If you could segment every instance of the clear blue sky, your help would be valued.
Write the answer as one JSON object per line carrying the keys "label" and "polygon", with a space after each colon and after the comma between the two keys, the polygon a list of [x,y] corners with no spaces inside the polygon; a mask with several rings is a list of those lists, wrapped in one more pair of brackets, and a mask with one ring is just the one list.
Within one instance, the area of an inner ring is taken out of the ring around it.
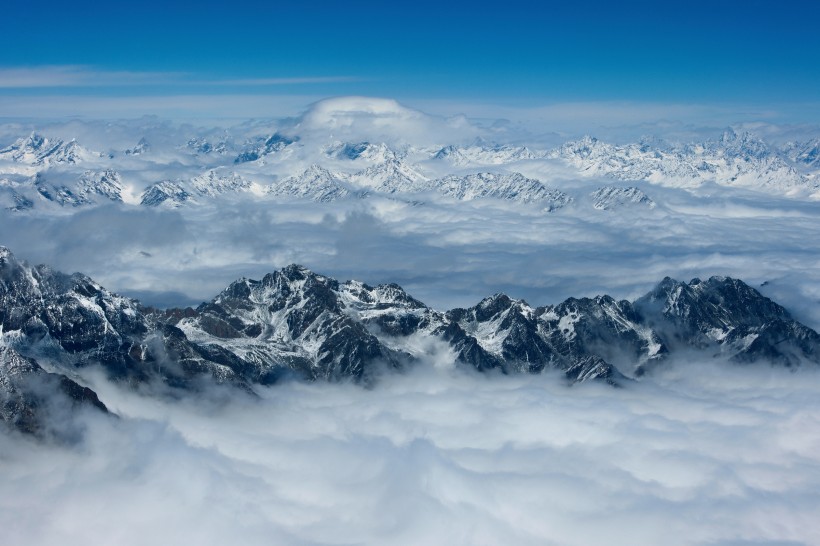
{"label": "clear blue sky", "polygon": [[[360,94],[413,98],[519,101],[579,100],[736,101],[783,103],[820,101],[820,1],[776,1],[532,2],[509,0],[455,4],[446,2],[300,1],[281,2],[201,1],[195,6],[153,1],[113,2],[11,0],[4,5],[0,30],[0,95],[65,93],[82,94],[280,93],[325,95]],[[281,78],[320,78],[302,83],[262,82]],[[51,73],[73,78],[65,85]]]}

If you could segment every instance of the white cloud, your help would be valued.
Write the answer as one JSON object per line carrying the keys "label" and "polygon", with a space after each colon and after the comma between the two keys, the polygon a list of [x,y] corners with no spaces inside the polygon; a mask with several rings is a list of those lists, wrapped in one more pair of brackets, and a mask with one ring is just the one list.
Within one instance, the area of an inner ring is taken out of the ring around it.
{"label": "white cloud", "polygon": [[98,95],[66,96],[37,96],[25,95],[3,96],[0,102],[0,117],[19,119],[51,120],[64,118],[113,119],[138,118],[144,116],[157,116],[174,120],[196,120],[203,123],[229,124],[255,117],[269,118],[298,115],[306,106],[322,97],[317,96],[301,95],[202,94],[181,93],[170,95],[155,96],[145,95],[114,96]]}
{"label": "white cloud", "polygon": [[293,130],[301,135],[308,135],[317,138],[355,141],[360,140],[428,146],[441,146],[450,143],[473,139],[481,133],[477,128],[462,118],[450,118],[432,115],[404,106],[395,100],[373,97],[347,96],[320,100],[312,104],[308,108],[295,122]]}
{"label": "white cloud", "polygon": [[287,77],[253,78],[227,79],[198,82],[207,85],[223,85],[246,86],[269,86],[292,85],[314,84],[321,83],[341,83],[361,81],[360,78],[348,76],[329,76],[325,77]]}
{"label": "white cloud", "polygon": [[0,88],[10,89],[21,88],[80,87],[126,86],[166,84],[178,81],[186,75],[180,73],[163,72],[115,71],[96,69],[92,67],[77,65],[56,65],[54,66],[19,67],[0,68]]}
{"label": "white cloud", "polygon": [[820,380],[816,370],[787,371],[689,362],[621,390],[598,384],[567,387],[555,376],[488,376],[424,366],[404,376],[385,376],[373,390],[349,385],[286,383],[264,390],[262,401],[236,400],[222,405],[199,401],[163,402],[97,385],[106,403],[125,417],[117,421],[88,421],[87,442],[73,449],[45,448],[15,441],[0,444],[4,478],[0,485],[0,519],[7,544],[47,544],[115,543],[124,545],[186,542],[260,544],[549,544],[574,545],[815,544],[820,528],[815,516],[820,506]]}
{"label": "white cloud", "polygon": [[583,181],[579,187],[555,183],[578,198],[574,205],[550,214],[518,204],[463,202],[454,205],[431,200],[422,206],[372,199],[320,205],[245,199],[172,211],[99,208],[68,215],[4,215],[0,220],[3,243],[28,261],[50,264],[65,271],[82,270],[112,290],[148,296],[150,304],[160,302],[145,291],[186,293],[191,304],[214,297],[224,286],[242,275],[256,278],[293,262],[342,279],[354,278],[373,284],[397,282],[419,299],[438,309],[471,305],[488,295],[502,291],[536,305],[555,304],[568,297],[603,294],[632,299],[644,294],[666,275],[683,280],[722,274],[737,277],[760,287],[812,328],[820,328],[820,267],[820,225],[816,220],[820,204],[761,196],[736,206],[719,191],[703,197],[649,185],[641,186],[661,207],[617,212],[596,211],[581,198],[599,183]]}
{"label": "white cloud", "polygon": [[48,65],[25,67],[0,67],[0,89],[31,88],[123,86],[188,84],[200,86],[282,86],[360,81],[359,78],[348,76],[280,77],[202,79],[190,73],[179,72],[126,71],[108,70],[82,65]]}
{"label": "white cloud", "polygon": [[[516,377],[482,376],[451,369],[441,358],[402,376],[384,376],[373,390],[349,385],[287,383],[262,391],[262,401],[217,396],[173,401],[143,398],[92,377],[95,388],[122,420],[85,418],[86,442],[70,449],[41,446],[0,434],[0,520],[5,544],[352,544],[420,544],[701,545],[817,544],[820,486],[820,372],[809,368],[792,373],[763,366],[740,368],[685,360],[640,383],[619,389],[593,384],[568,388],[552,375]],[[379,197],[323,204],[240,198],[173,211],[111,206],[57,213],[37,207],[29,213],[0,215],[0,240],[21,258],[67,271],[83,271],[113,290],[147,296],[149,303],[190,303],[210,298],[238,276],[258,277],[294,261],[339,279],[356,278],[370,283],[395,282],[438,310],[471,303],[500,290],[538,305],[606,292],[620,299],[641,296],[666,274],[684,280],[718,274],[739,277],[772,296],[812,328],[820,328],[820,204],[707,186],[693,193],[636,182],[658,205],[654,210],[596,211],[585,198],[597,187],[614,183],[528,161],[514,167],[576,197],[572,205],[548,215],[537,207],[499,202],[449,202],[431,195],[420,196],[423,206]],[[317,102],[306,114],[275,123],[259,122],[231,128],[239,138],[300,124],[301,146],[319,146],[329,135],[434,142],[483,134],[526,135],[523,129],[426,114],[387,100],[348,98]],[[122,161],[122,179],[139,190],[157,179],[183,177],[207,167],[176,148],[199,128],[149,120],[122,124],[70,122],[53,126],[57,135],[121,151],[145,135],[158,155]],[[204,97],[112,98],[78,97],[40,115],[62,112],[125,116],[155,109],[184,116],[248,116],[302,111],[306,97]],[[264,165],[229,167],[263,182],[281,174],[274,156]],[[0,114],[46,106],[46,98],[3,97]],[[570,124],[581,107],[542,112]],[[0,128],[10,138],[31,126],[16,123]],[[59,167],[47,174],[61,180],[77,174]],[[641,113],[634,107],[619,111],[622,117]]]}

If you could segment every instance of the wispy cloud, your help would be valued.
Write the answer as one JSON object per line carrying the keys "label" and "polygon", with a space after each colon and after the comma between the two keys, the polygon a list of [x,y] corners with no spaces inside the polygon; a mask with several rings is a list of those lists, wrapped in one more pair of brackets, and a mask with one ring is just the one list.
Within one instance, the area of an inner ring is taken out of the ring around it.
{"label": "wispy cloud", "polygon": [[181,79],[185,74],[170,72],[146,72],[98,70],[91,67],[76,65],[57,65],[47,66],[0,68],[0,88],[11,89],[78,87],[121,86],[158,84]]}
{"label": "wispy cloud", "polygon": [[0,67],[0,89],[64,88],[69,87],[152,86],[186,85],[207,86],[282,86],[338,83],[360,81],[357,77],[347,76],[268,77],[250,78],[206,78],[186,72],[172,71],[128,71],[106,70],[84,65],[49,65],[26,67]]}
{"label": "wispy cloud", "polygon": [[209,80],[200,82],[207,85],[255,86],[301,85],[306,84],[339,83],[362,81],[360,78],[349,76],[329,76],[327,77],[301,77],[279,78],[251,78],[239,79]]}

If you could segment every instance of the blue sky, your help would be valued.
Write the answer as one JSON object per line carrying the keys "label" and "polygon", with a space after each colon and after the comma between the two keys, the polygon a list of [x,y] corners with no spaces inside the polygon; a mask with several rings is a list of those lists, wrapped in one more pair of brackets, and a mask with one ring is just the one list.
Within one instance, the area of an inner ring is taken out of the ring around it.
{"label": "blue sky", "polygon": [[625,2],[476,2],[461,4],[420,1],[411,3],[362,1],[330,2],[199,2],[196,7],[153,1],[104,4],[82,1],[68,2],[12,2],[4,7],[0,47],[0,96],[67,94],[120,95],[228,94],[375,95],[406,99],[474,100],[534,104],[553,101],[594,101],[607,100],[771,104],[820,103],[820,2],[713,1]]}

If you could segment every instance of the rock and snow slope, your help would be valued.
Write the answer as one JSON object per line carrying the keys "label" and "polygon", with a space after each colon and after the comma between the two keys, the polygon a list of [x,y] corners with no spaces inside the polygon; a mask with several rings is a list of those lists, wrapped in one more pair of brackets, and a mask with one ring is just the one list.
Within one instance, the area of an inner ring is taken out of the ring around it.
{"label": "rock and snow slope", "polygon": [[[441,312],[428,307],[394,284],[371,286],[355,281],[341,282],[292,264],[259,280],[239,279],[210,301],[195,308],[160,311],[112,293],[81,274],[68,275],[17,261],[8,249],[0,247],[0,342],[3,350],[6,421],[29,423],[30,406],[17,376],[42,374],[35,359],[45,358],[65,372],[88,366],[101,366],[110,378],[135,384],[154,383],[194,390],[210,383],[229,384],[250,390],[254,383],[269,384],[288,374],[309,379],[374,381],[383,370],[403,368],[445,355],[457,364],[481,371],[498,370],[504,373],[539,373],[550,368],[561,371],[571,382],[597,379],[616,384],[661,364],[676,351],[693,350],[742,362],[763,360],[789,366],[820,362],[820,335],[792,319],[787,311],[740,281],[722,276],[683,283],[667,278],[648,294],[634,302],[603,296],[567,300],[557,305],[535,307],[498,293],[471,307]],[[62,380],[81,400],[95,401]]]}
{"label": "rock and snow slope", "polygon": [[[635,184],[664,186],[692,191],[712,185],[796,199],[820,200],[818,138],[775,145],[747,131],[730,129],[713,138],[677,143],[652,137],[625,144],[613,144],[588,136],[553,147],[531,144],[496,142],[478,138],[467,144],[438,121],[392,102],[357,99],[320,102],[298,120],[247,124],[223,131],[189,128],[175,136],[148,138],[134,128],[127,147],[93,153],[79,141],[94,134],[92,128],[60,138],[36,131],[5,143],[0,152],[0,203],[7,209],[18,211],[34,208],[91,206],[109,200],[146,205],[195,206],[235,197],[251,199],[335,201],[373,195],[424,195],[459,200],[480,199],[542,205],[540,210],[553,211],[564,208],[568,196],[579,201],[590,193],[589,188],[573,195],[560,185],[570,177],[578,181],[607,178],[620,182],[613,185],[622,196],[603,200],[619,205],[632,202],[651,203],[634,194]],[[596,209],[613,208],[594,196]],[[92,190],[93,199],[88,198],[88,185],[105,187]]]}

